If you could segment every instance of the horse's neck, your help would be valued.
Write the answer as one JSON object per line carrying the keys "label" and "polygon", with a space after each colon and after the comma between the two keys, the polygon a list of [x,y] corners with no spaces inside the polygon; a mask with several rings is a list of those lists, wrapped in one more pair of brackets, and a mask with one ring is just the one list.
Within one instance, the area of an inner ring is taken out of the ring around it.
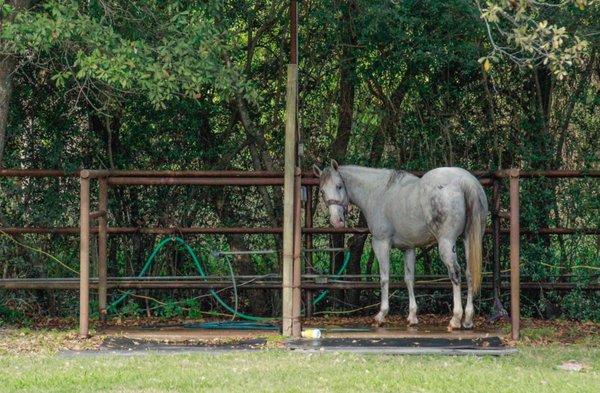
{"label": "horse's neck", "polygon": [[344,182],[350,202],[358,206],[361,210],[365,209],[369,201],[372,201],[383,193],[392,171],[384,169],[378,169],[355,166],[340,166],[339,172]]}

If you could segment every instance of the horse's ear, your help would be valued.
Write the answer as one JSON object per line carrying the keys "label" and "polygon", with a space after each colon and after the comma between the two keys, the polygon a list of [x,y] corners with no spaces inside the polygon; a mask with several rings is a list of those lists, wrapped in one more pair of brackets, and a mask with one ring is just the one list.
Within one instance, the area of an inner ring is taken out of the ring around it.
{"label": "horse's ear", "polygon": [[313,173],[318,177],[320,177],[322,172],[319,167],[315,164],[313,164]]}
{"label": "horse's ear", "polygon": [[336,160],[332,159],[331,162],[331,166],[333,169],[337,171],[339,166],[339,165]]}

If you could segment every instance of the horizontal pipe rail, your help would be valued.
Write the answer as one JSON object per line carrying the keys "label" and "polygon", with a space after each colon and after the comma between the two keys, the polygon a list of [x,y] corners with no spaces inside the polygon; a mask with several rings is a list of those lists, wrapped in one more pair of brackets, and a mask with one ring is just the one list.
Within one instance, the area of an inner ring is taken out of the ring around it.
{"label": "horizontal pipe rail", "polygon": [[[108,278],[107,285],[109,289],[179,289],[183,288],[198,289],[220,289],[232,287],[232,282],[225,277],[210,277],[206,279],[199,277],[188,276],[186,277],[158,277],[146,278],[132,277]],[[31,289],[79,289],[79,278],[48,278],[24,279],[0,279],[0,289],[10,290]],[[335,280],[330,280],[326,282],[318,283],[313,280],[303,280],[302,289],[380,289],[379,281]],[[594,291],[600,290],[600,283],[583,284],[570,282],[521,282],[521,289],[532,290],[540,289],[551,290],[569,290],[578,289]],[[277,276],[270,279],[254,279],[261,276],[236,276],[237,289],[282,289],[281,277]],[[419,289],[452,289],[451,282],[421,282],[415,281],[415,287]],[[390,288],[400,289],[405,288],[405,283],[401,281],[390,282]],[[90,288],[98,289],[98,278],[90,278]],[[492,282],[484,282],[481,287],[487,290],[492,289]],[[502,282],[502,288],[509,289],[509,282]],[[465,282],[462,287],[466,288]]]}
{"label": "horizontal pipe rail", "polygon": [[[205,178],[238,179],[238,180],[251,178],[258,179],[283,179],[283,172],[273,171],[212,170],[199,171],[193,170],[183,170],[179,171],[169,170],[80,170],[70,171],[47,169],[0,169],[0,177],[33,178],[47,177],[48,178],[89,176],[93,178],[102,177],[107,177],[111,179],[118,178],[123,180],[116,180],[121,184],[130,184],[121,178],[134,178],[146,180],[135,180],[139,182],[147,182],[149,178],[160,179]],[[600,178],[600,170],[547,170],[545,171],[520,171],[520,178]],[[487,171],[476,170],[470,172],[481,180],[484,185],[490,185],[490,179],[497,178],[509,178],[509,170]],[[302,185],[319,185],[319,179],[311,172],[302,172]],[[426,171],[407,171],[415,176],[422,176]],[[166,183],[169,184],[200,184],[192,181],[187,183]],[[160,180],[150,184],[165,184]],[[267,185],[279,185],[277,184],[263,184]]]}
{"label": "horizontal pipe rail", "polygon": [[191,185],[214,186],[283,186],[283,178],[262,178],[250,177],[246,178],[228,177],[207,177],[205,178],[199,177],[114,177],[108,177],[108,185],[112,186],[129,185]]}
{"label": "horizontal pipe rail", "polygon": [[14,177],[18,178],[25,177],[29,178],[40,177],[46,177],[50,178],[55,177],[79,177],[79,170],[73,172],[69,172],[61,170],[34,169],[0,169],[0,177]]}
{"label": "horizontal pipe rail", "polygon": [[150,177],[157,178],[283,178],[283,172],[273,171],[250,171],[228,170],[214,170],[200,171],[186,170],[182,171],[160,170],[156,171],[148,170],[117,170],[113,171],[110,171],[109,176],[114,177],[141,177],[146,178]]}
{"label": "horizontal pipe rail", "polygon": [[[600,177],[600,170],[592,170],[588,171],[582,170],[550,170],[548,171],[520,171],[519,177],[524,178],[596,178]],[[503,172],[502,177],[506,177]]]}
{"label": "horizontal pipe rail", "polygon": [[[132,234],[153,234],[166,235],[189,234],[282,234],[282,227],[189,227],[185,228],[171,227],[147,227],[143,228],[133,227],[109,227],[107,230],[109,234],[117,235]],[[0,231],[9,234],[79,234],[79,227],[0,227]],[[537,229],[521,229],[520,233],[524,235],[567,235],[571,234],[586,235],[596,235],[600,234],[600,228],[541,228]],[[347,228],[319,227],[308,228],[304,227],[301,231],[306,234],[366,234],[370,233],[368,228],[351,227]],[[90,233],[98,233],[98,227],[90,227]],[[509,233],[509,229],[501,229],[501,233]],[[491,229],[487,229],[486,233],[491,233]]]}

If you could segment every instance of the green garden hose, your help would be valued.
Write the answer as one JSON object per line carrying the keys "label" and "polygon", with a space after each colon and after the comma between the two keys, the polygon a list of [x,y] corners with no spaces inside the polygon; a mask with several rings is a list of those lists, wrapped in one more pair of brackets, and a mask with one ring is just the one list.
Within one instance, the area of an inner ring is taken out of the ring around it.
{"label": "green garden hose", "polygon": [[[253,330],[258,329],[269,330],[274,329],[274,325],[270,325],[264,322],[272,321],[273,318],[258,317],[242,313],[237,310],[237,290],[235,286],[233,287],[236,292],[236,307],[232,308],[213,288],[209,290],[212,297],[224,308],[232,314],[234,318],[237,316],[250,322],[226,322],[204,323],[200,324],[201,327],[211,329],[249,329]],[[206,274],[196,254],[186,241],[180,237],[169,237],[162,240],[154,249],[146,261],[142,269],[139,273],[137,277],[144,277],[152,265],[157,254],[163,248],[170,242],[177,242],[183,246],[191,257],[195,267],[201,277],[205,278]],[[343,264],[333,278],[337,278],[344,274],[350,259],[350,253],[345,250]],[[126,292],[108,306],[108,311],[115,312],[117,306],[123,302],[132,292]],[[328,295],[329,290],[323,290],[319,294],[312,302],[313,306],[319,303]],[[229,268],[233,279],[233,271],[230,263]]]}
{"label": "green garden hose", "polygon": [[[334,278],[338,278],[342,275],[343,275],[349,263],[350,257],[350,253],[347,249],[345,252],[344,250],[344,257],[343,262],[338,271],[335,275]],[[314,298],[312,302],[313,305],[317,305],[319,303],[328,295],[329,291],[330,290],[322,290],[317,297]]]}
{"label": "green garden hose", "polygon": [[[193,250],[185,240],[179,237],[169,237],[162,240],[155,248],[149,257],[137,277],[144,277],[152,265],[157,254],[164,246],[170,242],[177,242],[184,246],[184,247],[192,259],[195,267],[201,277],[205,278],[206,274],[197,256]],[[214,289],[210,289],[210,293],[212,296],[221,306],[234,315],[249,321],[260,322],[264,322],[272,320],[272,318],[256,317],[257,316],[248,315],[238,311],[225,302]],[[132,292],[126,292],[111,304],[108,308],[109,311],[114,312],[116,306],[122,303]]]}

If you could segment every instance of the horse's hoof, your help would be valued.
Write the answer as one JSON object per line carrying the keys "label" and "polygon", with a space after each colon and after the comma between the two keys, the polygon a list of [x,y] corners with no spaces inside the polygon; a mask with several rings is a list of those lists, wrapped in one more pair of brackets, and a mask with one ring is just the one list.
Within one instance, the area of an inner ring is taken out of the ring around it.
{"label": "horse's hoof", "polygon": [[375,319],[374,318],[372,325],[373,327],[378,328],[382,327],[384,324],[384,322],[383,321],[379,321]]}
{"label": "horse's hoof", "polygon": [[456,323],[453,319],[451,320],[450,320],[449,324],[447,327],[447,331],[450,332],[455,331],[453,330],[458,330],[462,327],[461,326],[460,322]]}
{"label": "horse's hoof", "polygon": [[473,328],[473,322],[471,321],[467,323],[465,321],[462,325],[462,328],[468,330],[472,330]]}
{"label": "horse's hoof", "polygon": [[385,322],[385,317],[383,316],[379,313],[374,318],[374,320],[373,325],[376,327],[382,327]]}
{"label": "horse's hoof", "polygon": [[415,316],[409,316],[408,318],[407,316],[408,326],[414,326],[418,324],[418,318]]}

